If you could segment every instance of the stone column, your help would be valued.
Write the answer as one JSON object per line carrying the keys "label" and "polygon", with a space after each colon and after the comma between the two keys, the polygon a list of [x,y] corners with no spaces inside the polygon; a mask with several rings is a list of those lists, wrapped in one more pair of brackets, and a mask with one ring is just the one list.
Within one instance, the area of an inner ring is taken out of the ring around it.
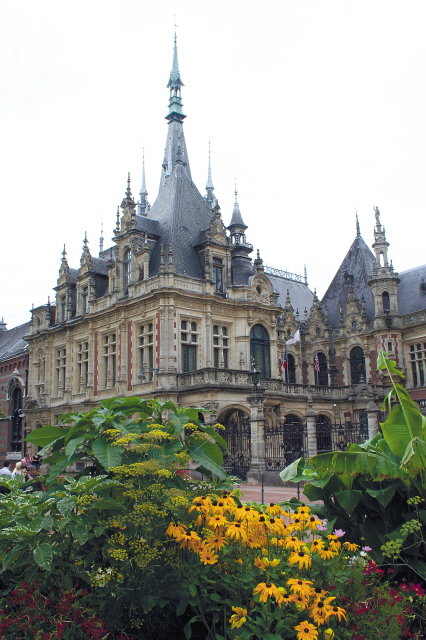
{"label": "stone column", "polygon": [[247,474],[247,480],[248,484],[260,484],[261,480],[261,473],[265,471],[265,460],[264,419],[263,406],[265,399],[264,391],[260,389],[252,394],[247,398],[250,408],[251,447],[251,463],[250,468]]}
{"label": "stone column", "polygon": [[369,439],[373,438],[378,432],[378,416],[379,410],[373,401],[370,401],[367,405],[366,409],[367,413],[368,421],[368,429]]}
{"label": "stone column", "polygon": [[306,411],[307,428],[308,453],[309,457],[317,455],[317,438],[316,429],[315,412],[313,408],[313,404],[312,397],[308,397],[308,407]]}

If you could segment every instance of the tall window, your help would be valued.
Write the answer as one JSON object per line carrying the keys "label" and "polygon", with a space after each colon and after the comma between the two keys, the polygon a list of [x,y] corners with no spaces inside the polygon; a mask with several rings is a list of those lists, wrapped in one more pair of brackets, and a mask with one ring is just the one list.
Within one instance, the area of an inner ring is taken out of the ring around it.
{"label": "tall window", "polygon": [[354,347],[351,351],[350,355],[351,377],[352,384],[358,384],[362,378],[365,383],[366,379],[366,373],[364,353],[362,347]]}
{"label": "tall window", "polygon": [[60,303],[61,313],[61,321],[64,322],[66,321],[66,296],[62,296],[61,299]]}
{"label": "tall window", "polygon": [[66,348],[61,348],[56,350],[56,366],[57,388],[57,392],[58,396],[63,395],[65,387],[66,365]]}
{"label": "tall window", "polygon": [[319,367],[320,371],[315,371],[315,381],[316,385],[323,386],[328,385],[328,373],[327,360],[325,354],[321,352],[317,352]]}
{"label": "tall window", "polygon": [[222,260],[218,258],[214,257],[213,260],[213,275],[214,289],[215,293],[223,293],[223,267]]}
{"label": "tall window", "polygon": [[215,325],[213,327],[213,345],[214,367],[219,368],[222,364],[225,369],[229,367],[229,359],[228,355],[229,349],[229,345],[228,328],[223,326]]}
{"label": "tall window", "polygon": [[181,352],[182,372],[191,371],[197,369],[197,327],[195,322],[183,320],[181,322]]}
{"label": "tall window", "polygon": [[261,378],[271,378],[270,363],[270,356],[269,337],[265,328],[261,325],[258,324],[253,326],[250,336],[251,356],[255,360],[256,366],[261,372]]}
{"label": "tall window", "polygon": [[128,291],[128,287],[130,280],[130,274],[131,254],[131,250],[129,249],[125,252],[123,262],[123,287],[124,295],[127,295]]}
{"label": "tall window", "polygon": [[21,451],[22,437],[22,419],[21,415],[22,403],[22,390],[18,387],[13,391],[12,400],[12,423],[11,446],[12,451],[16,452]]}
{"label": "tall window", "polygon": [[88,311],[88,287],[84,287],[83,289],[82,296],[82,314],[86,314]]}
{"label": "tall window", "polygon": [[78,382],[78,386],[81,392],[88,384],[88,369],[89,351],[89,347],[88,342],[83,342],[78,344],[77,349],[77,364]]}
{"label": "tall window", "polygon": [[153,323],[147,323],[139,328],[138,342],[139,356],[139,371],[140,369],[139,377],[143,380],[147,380],[152,381],[154,371],[153,348]]}
{"label": "tall window", "polygon": [[410,355],[411,365],[413,380],[413,386],[418,387],[425,386],[425,371],[426,349],[426,343],[421,343],[410,346]]}
{"label": "tall window", "polygon": [[295,384],[296,382],[296,373],[295,360],[293,355],[288,353],[287,358],[287,382],[291,384]]}
{"label": "tall window", "polygon": [[385,313],[390,311],[390,301],[389,294],[386,290],[382,293],[382,297],[383,311]]}
{"label": "tall window", "polygon": [[104,370],[105,376],[104,380],[105,384],[105,389],[115,387],[116,381],[116,335],[117,334],[114,333],[104,336],[104,343],[103,347],[104,351]]}

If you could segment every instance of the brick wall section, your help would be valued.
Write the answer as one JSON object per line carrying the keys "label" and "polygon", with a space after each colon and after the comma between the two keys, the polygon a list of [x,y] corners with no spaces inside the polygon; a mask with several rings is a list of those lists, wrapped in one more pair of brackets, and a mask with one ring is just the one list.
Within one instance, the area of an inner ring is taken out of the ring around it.
{"label": "brick wall section", "polygon": [[128,369],[127,373],[128,379],[128,388],[127,386],[128,391],[132,391],[132,322],[128,320],[127,343],[127,365]]}
{"label": "brick wall section", "polygon": [[308,366],[306,362],[302,362],[302,384],[308,384]]}
{"label": "brick wall section", "polygon": [[377,363],[377,358],[378,356],[377,349],[376,349],[372,351],[371,350],[369,355],[370,361],[370,369],[372,381],[373,383],[377,384],[378,380]]}
{"label": "brick wall section", "polygon": [[97,331],[95,332],[94,353],[94,395],[96,396],[98,393],[98,342],[99,332]]}
{"label": "brick wall section", "polygon": [[[27,364],[26,356],[21,354],[9,359],[5,360],[0,363],[0,407],[8,417],[12,412],[12,401],[6,399],[7,395],[7,389],[12,377],[13,372],[17,370],[20,378],[22,379],[25,387],[26,375],[25,371]],[[6,457],[7,452],[11,450],[10,443],[12,428],[12,420],[8,419],[0,419],[0,464]],[[21,388],[22,396],[22,406],[24,403],[25,388]],[[22,432],[25,428],[25,424],[23,419],[22,424]]]}
{"label": "brick wall section", "polygon": [[337,379],[337,384],[338,386],[342,386],[345,384],[344,379],[344,375],[343,371],[344,369],[342,356],[336,356],[336,365],[338,370]]}

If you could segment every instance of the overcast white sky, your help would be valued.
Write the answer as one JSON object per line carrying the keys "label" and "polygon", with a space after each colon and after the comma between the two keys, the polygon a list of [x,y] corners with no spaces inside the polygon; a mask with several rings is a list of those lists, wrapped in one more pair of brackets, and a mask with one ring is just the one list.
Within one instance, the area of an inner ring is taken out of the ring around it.
{"label": "overcast white sky", "polygon": [[143,144],[150,203],[157,195],[167,130],[168,78],[171,69],[175,12],[177,24],[179,63],[184,89],[185,133],[193,180],[204,195],[210,137],[213,180],[225,224],[231,221],[236,176],[239,202],[249,238],[268,265],[301,273],[306,263],[309,285],[323,295],[355,236],[355,208],[359,215],[362,236],[370,246],[373,241],[374,205],[379,205],[395,269],[399,272],[424,263],[426,117],[425,110],[426,41],[425,36],[426,2],[420,1],[243,0],[183,1],[127,0],[0,0],[0,313],[11,328],[30,319],[29,309],[53,296],[64,242],[71,267],[78,267],[86,230],[93,256],[98,254],[102,218],[107,247],[115,224],[115,214],[126,187],[127,172],[131,171],[133,195],[140,190]]}

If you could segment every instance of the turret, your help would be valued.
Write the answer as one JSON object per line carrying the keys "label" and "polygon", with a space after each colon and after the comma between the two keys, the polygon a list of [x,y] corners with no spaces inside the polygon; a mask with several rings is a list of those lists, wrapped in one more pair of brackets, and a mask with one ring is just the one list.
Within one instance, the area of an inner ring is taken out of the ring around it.
{"label": "turret", "polygon": [[389,265],[388,258],[388,250],[389,244],[386,240],[385,234],[385,230],[380,221],[380,212],[377,206],[374,209],[376,222],[374,233],[374,237],[375,241],[372,246],[375,254],[376,260],[368,283],[370,287],[374,298],[375,312],[376,317],[385,316],[386,326],[391,326],[392,321],[390,316],[398,314],[397,294],[399,281],[398,274],[394,272],[392,261]]}

